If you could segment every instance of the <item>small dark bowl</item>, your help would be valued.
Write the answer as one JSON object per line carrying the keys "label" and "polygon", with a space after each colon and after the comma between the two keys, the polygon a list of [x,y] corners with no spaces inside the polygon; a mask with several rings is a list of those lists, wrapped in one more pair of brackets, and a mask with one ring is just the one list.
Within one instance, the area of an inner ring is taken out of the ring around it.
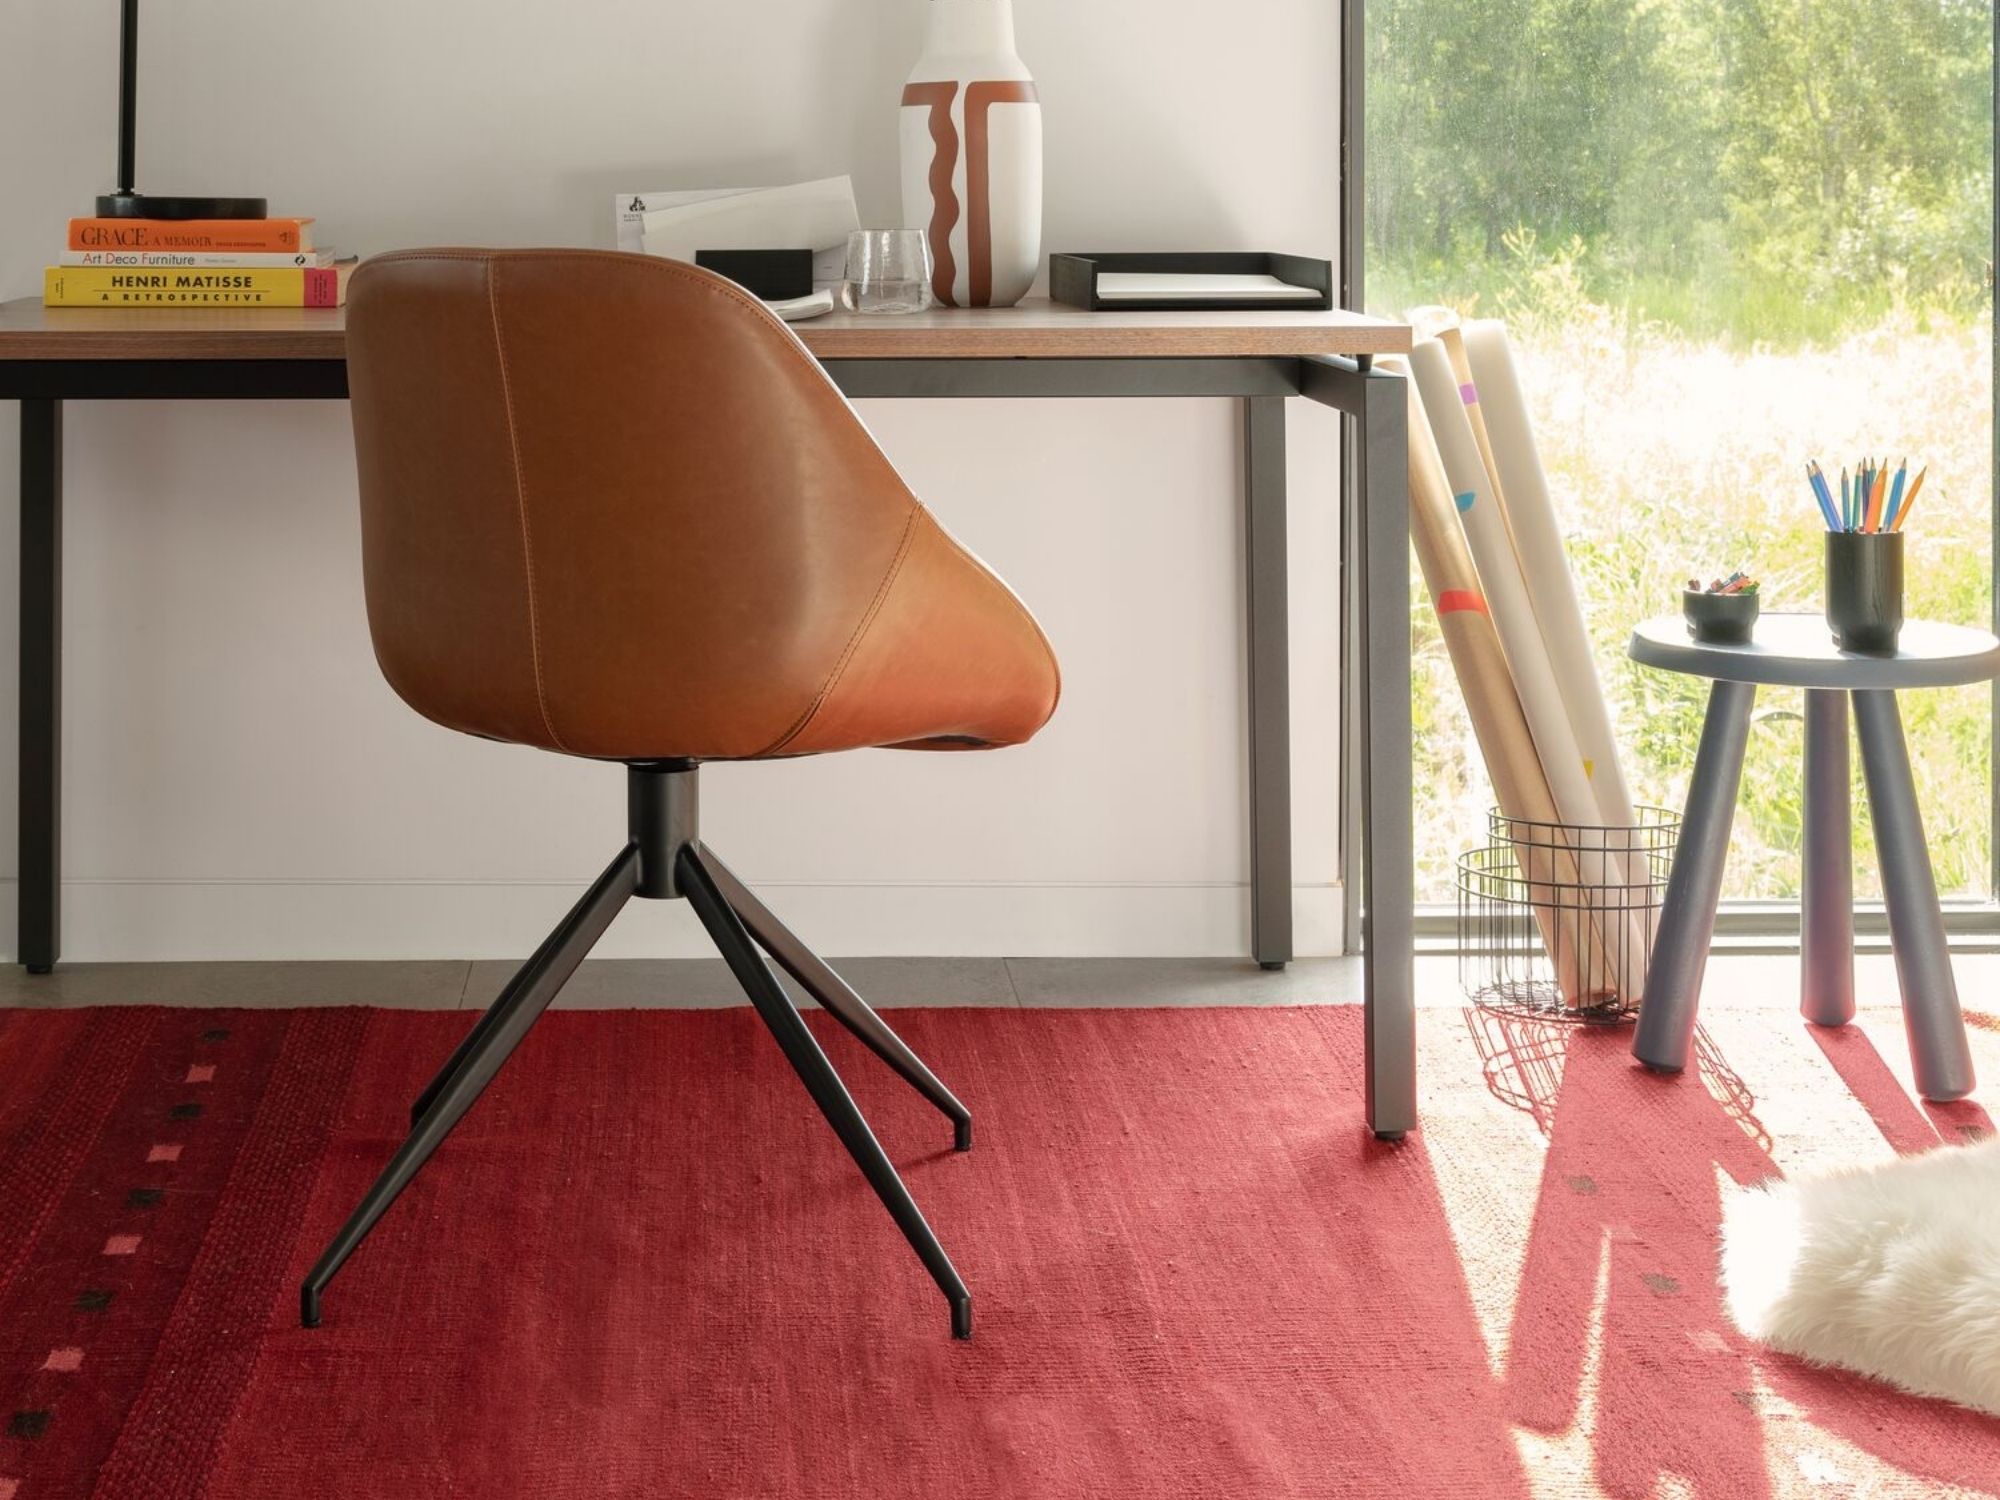
{"label": "small dark bowl", "polygon": [[1697,641],[1710,644],[1744,644],[1750,641],[1760,610],[1760,595],[1756,593],[1720,594],[1683,589],[1683,612],[1690,635]]}

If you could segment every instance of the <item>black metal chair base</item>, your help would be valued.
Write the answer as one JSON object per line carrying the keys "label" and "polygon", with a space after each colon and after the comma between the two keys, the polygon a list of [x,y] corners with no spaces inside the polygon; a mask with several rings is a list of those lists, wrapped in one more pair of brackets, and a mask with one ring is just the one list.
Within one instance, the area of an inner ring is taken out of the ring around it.
{"label": "black metal chair base", "polygon": [[630,898],[686,898],[800,1079],[948,1300],[953,1338],[971,1338],[971,1296],[850,1095],[765,958],[765,952],[841,1023],[953,1122],[955,1150],[971,1149],[971,1114],[865,1001],[777,919],[698,839],[696,767],[681,762],[629,767],[630,840],[562,922],[523,965],[412,1106],[410,1134],[307,1276],[301,1290],[301,1324],[319,1327],[322,1292],[469,1109]]}

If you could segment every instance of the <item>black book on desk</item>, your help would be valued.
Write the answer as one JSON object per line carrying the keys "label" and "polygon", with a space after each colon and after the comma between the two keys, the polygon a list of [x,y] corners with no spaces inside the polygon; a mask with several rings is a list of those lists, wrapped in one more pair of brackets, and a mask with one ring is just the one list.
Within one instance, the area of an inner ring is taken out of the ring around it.
{"label": "black book on desk", "polygon": [[1053,254],[1050,259],[1050,295],[1053,301],[1095,311],[1329,310],[1333,307],[1332,263],[1324,259],[1265,252],[1144,252],[1103,254]]}
{"label": "black book on desk", "polygon": [[792,249],[704,249],[696,251],[695,264],[732,280],[762,300],[783,301],[808,296],[813,292],[813,252],[807,248]]}

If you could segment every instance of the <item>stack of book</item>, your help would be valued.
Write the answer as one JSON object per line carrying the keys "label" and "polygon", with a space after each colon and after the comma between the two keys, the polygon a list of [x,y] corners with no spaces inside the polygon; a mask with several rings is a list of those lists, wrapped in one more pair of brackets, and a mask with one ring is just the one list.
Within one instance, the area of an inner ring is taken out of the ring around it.
{"label": "stack of book", "polygon": [[44,303],[49,306],[84,307],[330,308],[342,305],[354,260],[312,246],[312,218],[281,218],[180,221],[126,218],[72,218],[61,263],[46,269]]}

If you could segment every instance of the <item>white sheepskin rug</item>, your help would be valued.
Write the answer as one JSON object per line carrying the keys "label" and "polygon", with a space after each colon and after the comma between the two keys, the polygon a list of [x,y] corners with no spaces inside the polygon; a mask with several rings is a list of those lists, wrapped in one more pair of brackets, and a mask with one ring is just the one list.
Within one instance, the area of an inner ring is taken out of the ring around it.
{"label": "white sheepskin rug", "polygon": [[1874,1166],[1770,1184],[1730,1196],[1723,1224],[1722,1274],[1729,1313],[1742,1332],[1772,1347],[1821,1364],[1843,1366],[1912,1391],[2000,1416],[2000,1137],[1969,1146],[1948,1147]]}

